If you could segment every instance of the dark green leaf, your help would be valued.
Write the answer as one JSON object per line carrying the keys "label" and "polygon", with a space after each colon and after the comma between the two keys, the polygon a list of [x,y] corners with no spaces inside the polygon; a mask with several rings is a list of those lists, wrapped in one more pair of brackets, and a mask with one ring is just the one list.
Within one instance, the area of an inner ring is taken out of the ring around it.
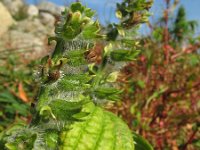
{"label": "dark green leaf", "polygon": [[101,99],[112,100],[117,101],[115,100],[120,100],[120,95],[122,92],[122,91],[115,88],[109,87],[99,87],[101,88],[97,88],[94,92],[95,96]]}
{"label": "dark green leaf", "polygon": [[153,147],[147,142],[149,141],[147,141],[142,137],[139,135],[135,133],[133,133],[133,138],[135,146],[135,150],[153,150]]}
{"label": "dark green leaf", "polygon": [[110,55],[112,60],[115,61],[130,61],[135,60],[135,58],[139,55],[140,51],[134,50],[136,51],[126,50],[115,50],[111,52]]}
{"label": "dark green leaf", "polygon": [[83,12],[84,10],[84,6],[80,5],[82,4],[78,2],[76,3],[71,4],[70,9],[71,7],[72,12],[74,12],[78,11]]}

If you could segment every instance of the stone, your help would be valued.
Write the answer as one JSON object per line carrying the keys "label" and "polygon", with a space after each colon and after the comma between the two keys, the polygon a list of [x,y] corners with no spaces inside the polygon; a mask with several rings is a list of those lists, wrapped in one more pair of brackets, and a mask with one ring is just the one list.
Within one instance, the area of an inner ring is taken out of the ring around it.
{"label": "stone", "polygon": [[10,26],[14,24],[15,22],[12,17],[11,15],[5,6],[0,2],[0,37],[8,30]]}
{"label": "stone", "polygon": [[[50,13],[53,11],[42,11],[40,12],[38,7],[33,5],[25,5],[23,2],[23,5],[19,5],[16,7],[19,8],[14,10],[9,12],[8,8],[9,9],[10,9],[14,6],[11,2],[17,2],[20,4],[20,0],[1,0],[5,3],[2,4],[0,1],[0,51],[4,51],[9,54],[10,53],[16,52],[22,56],[22,57],[27,59],[28,60],[33,60],[39,58],[40,58],[48,53],[49,53],[50,48],[53,49],[54,45],[53,45],[49,48],[47,44],[48,42],[48,37],[53,36],[55,35],[54,30],[54,25],[56,20],[53,13]],[[56,11],[61,11],[60,7],[53,4],[55,6],[53,10]],[[23,19],[19,18],[22,15],[27,15],[27,17],[23,17]],[[15,13],[12,16],[11,12],[17,12]],[[19,19],[16,19],[16,15],[17,16]],[[6,5],[3,4],[6,3]],[[50,10],[52,10],[51,7]],[[8,6],[11,5],[13,6]]]}
{"label": "stone", "polygon": [[49,28],[45,27],[41,22],[39,18],[29,18],[18,22],[16,29],[16,30],[24,32],[35,35],[36,36],[41,38],[42,39],[48,35],[49,34],[50,34]]}
{"label": "stone", "polygon": [[43,12],[41,13],[40,14],[40,18],[41,22],[45,25],[53,28],[55,24],[56,20],[54,16],[53,15],[48,13]]}
{"label": "stone", "polygon": [[[42,54],[46,50],[45,45],[45,41],[31,34],[20,31],[14,30],[10,30],[5,36],[0,39],[2,45],[5,50],[9,50],[16,51],[20,52],[23,56],[25,58],[32,60],[36,58]],[[3,40],[3,44],[2,42]]]}
{"label": "stone", "polygon": [[51,2],[50,2],[45,1],[41,2],[38,6],[40,12],[45,12],[53,14],[51,15],[59,16],[63,10],[63,7],[58,6]]}
{"label": "stone", "polygon": [[23,0],[2,0],[3,4],[7,7],[12,16],[16,15],[22,8],[22,6],[23,8],[25,4],[24,4]]}
{"label": "stone", "polygon": [[37,7],[34,5],[29,5],[27,9],[27,15],[30,17],[34,17],[39,15],[39,11]]}

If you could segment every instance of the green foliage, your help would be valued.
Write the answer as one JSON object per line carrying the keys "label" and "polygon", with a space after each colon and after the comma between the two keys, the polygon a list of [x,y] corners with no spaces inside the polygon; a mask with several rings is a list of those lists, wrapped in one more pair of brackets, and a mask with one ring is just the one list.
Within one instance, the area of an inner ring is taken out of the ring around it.
{"label": "green foliage", "polygon": [[[29,104],[32,99],[34,96],[37,90],[37,84],[34,80],[33,75],[34,74],[33,69],[34,63],[25,63],[24,65],[23,59],[20,59],[18,55],[14,54],[4,55],[8,58],[6,60],[3,58],[4,54],[2,51],[0,62],[1,62],[0,69],[0,131],[4,130],[4,129],[12,123],[17,122],[22,122],[27,121],[30,116],[29,109],[30,111],[30,106]],[[27,92],[30,91],[32,92]]]}
{"label": "green foliage", "polygon": [[[199,78],[200,70],[200,56],[198,52],[200,45],[199,38],[195,38],[195,33],[196,25],[189,24],[196,21],[187,21],[186,14],[184,8],[180,7],[176,16],[171,17],[170,11],[174,6],[169,5],[166,10],[161,20],[151,25],[152,33],[141,39],[142,49],[138,59],[128,64],[122,70],[123,74],[119,80],[119,82],[125,83],[125,85],[121,84],[123,90],[124,102],[116,104],[121,109],[113,108],[117,113],[122,115],[124,119],[126,119],[130,127],[134,130],[136,130],[151,142],[154,148],[159,150],[166,149],[187,149],[189,150],[198,149],[198,143],[200,136],[199,131],[199,127],[194,128],[195,124],[199,124],[199,113],[200,107],[199,103],[200,97],[200,82]],[[168,17],[166,12],[169,12]]]}
{"label": "green foliage", "polygon": [[132,51],[134,52],[123,50],[114,50],[116,51],[112,51],[110,55],[111,55],[111,59],[114,61],[130,61],[135,59],[138,55],[140,51],[139,52],[137,51]]}
{"label": "green foliage", "polygon": [[[33,117],[32,121],[28,127],[24,126],[14,126],[1,137],[1,140],[7,149],[12,150],[18,149],[25,150],[33,149],[34,150],[54,150],[58,149],[63,150],[67,149],[78,150],[108,149],[121,150],[134,150],[134,142],[132,138],[131,130],[127,126],[122,120],[110,112],[105,111],[101,106],[120,99],[122,92],[116,82],[118,74],[115,72],[119,69],[114,65],[122,61],[127,62],[135,59],[139,53],[137,49],[139,48],[138,43],[134,38],[126,39],[127,29],[135,29],[134,24],[130,19],[117,26],[119,34],[116,41],[109,42],[103,41],[108,38],[102,34],[98,21],[93,21],[94,12],[77,2],[73,4],[62,13],[61,20],[56,27],[56,36],[49,39],[49,43],[54,39],[57,43],[52,55],[44,58],[41,60],[42,67],[39,74],[39,79],[41,84],[37,99],[39,99],[33,111]],[[133,2],[127,3],[129,9],[133,6],[143,13],[142,18],[137,24],[141,23],[147,15],[147,10],[150,6],[149,2],[138,0],[137,5]],[[94,56],[88,57],[94,53],[99,41],[105,44],[101,50],[101,62],[97,64]],[[134,13],[133,9],[126,12]]]}
{"label": "green foliage", "polygon": [[133,137],[135,144],[135,150],[153,150],[152,146],[145,140],[144,139],[144,138],[139,135],[135,133],[134,132]]}
{"label": "green foliage", "polygon": [[178,11],[174,24],[174,28],[173,26],[172,32],[174,35],[174,39],[178,41],[178,42],[182,42],[184,39],[190,35],[193,35],[196,27],[198,26],[196,25],[198,25],[196,21],[187,21],[186,16],[185,9],[182,5],[178,10]]}
{"label": "green foliage", "polygon": [[131,139],[132,135],[130,131],[124,122],[111,113],[103,110],[102,109],[91,104],[88,105],[90,106],[86,106],[83,111],[89,112],[91,113],[87,116],[83,118],[83,121],[74,123],[70,128],[72,128],[68,131],[65,131],[61,133],[61,148],[59,149],[64,149],[68,150],[73,149],[87,150],[91,149],[92,150],[97,149],[102,150],[100,149],[108,150],[112,149],[116,150],[120,150],[122,149],[127,150],[125,149],[130,150],[134,149],[134,145],[132,140]]}
{"label": "green foliage", "polygon": [[94,13],[92,10],[83,6],[79,3],[80,4],[72,4],[70,8],[71,9],[66,9],[62,14],[62,18],[60,23],[57,26],[55,31],[57,35],[57,38],[61,38],[67,40],[71,40],[76,38],[74,37],[80,36],[80,38],[89,39],[97,38],[100,27],[99,29],[99,24],[97,21],[93,21],[91,18],[93,17]]}
{"label": "green foliage", "polygon": [[120,24],[110,24],[108,27],[107,39],[110,40],[114,40],[117,38],[118,34],[122,35],[123,30],[126,29],[133,29],[134,26],[135,28],[142,23],[144,23],[148,21],[148,16],[149,18],[150,14],[148,11],[153,3],[153,0],[145,1],[147,0],[135,0],[137,1],[131,0],[125,0],[121,3],[117,3],[116,17],[120,19]]}

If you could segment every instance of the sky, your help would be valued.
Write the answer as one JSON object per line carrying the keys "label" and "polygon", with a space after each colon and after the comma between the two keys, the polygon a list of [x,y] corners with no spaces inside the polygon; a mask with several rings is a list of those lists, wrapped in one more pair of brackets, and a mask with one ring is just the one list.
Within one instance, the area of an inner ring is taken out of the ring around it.
{"label": "sky", "polygon": [[[115,16],[115,7],[117,2],[121,2],[123,0],[81,0],[82,3],[91,8],[97,11],[97,16],[102,24],[104,24],[104,25],[111,22],[116,22],[117,20]],[[200,0],[180,0],[180,5],[182,5],[185,7],[187,15],[188,20],[196,20],[199,24],[200,27]],[[151,13],[152,11],[153,17],[150,19],[156,20],[161,14],[162,16],[162,8],[164,8],[164,0],[154,0],[154,2],[153,6],[150,11]],[[69,5],[70,3],[76,1],[74,0],[47,0],[59,5]],[[41,2],[45,0],[25,0],[29,3]],[[144,34],[148,32],[148,29],[147,29],[143,26],[141,30],[142,33]],[[200,33],[200,30],[196,31]]]}

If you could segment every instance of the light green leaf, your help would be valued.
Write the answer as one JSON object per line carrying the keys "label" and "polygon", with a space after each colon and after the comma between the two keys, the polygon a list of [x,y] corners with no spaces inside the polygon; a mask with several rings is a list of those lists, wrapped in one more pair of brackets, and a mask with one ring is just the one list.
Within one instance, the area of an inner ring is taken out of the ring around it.
{"label": "light green leaf", "polygon": [[93,11],[89,8],[86,8],[85,11],[85,15],[90,18],[95,14],[95,11]]}
{"label": "light green leaf", "polygon": [[83,37],[86,39],[90,39],[98,37],[98,33],[100,30],[99,23],[97,22],[92,23],[94,24],[90,24],[85,27],[84,28],[82,32]]}
{"label": "light green leaf", "polygon": [[117,80],[119,73],[118,71],[114,72],[111,72],[113,73],[109,74],[106,80],[108,82],[115,82]]}
{"label": "light green leaf", "polygon": [[61,142],[64,144],[59,147],[60,150],[68,150],[72,149],[77,150],[92,150],[96,149],[103,150],[134,150],[134,146],[132,136],[130,131],[127,125],[119,118],[113,114],[109,112],[105,111],[98,107],[94,106],[89,109],[85,108],[86,110],[91,112],[83,121],[77,122],[70,126],[71,130],[63,131],[61,135]]}
{"label": "light green leaf", "polygon": [[116,11],[116,17],[120,19],[122,19],[122,15],[121,11],[117,10],[119,11]]}

